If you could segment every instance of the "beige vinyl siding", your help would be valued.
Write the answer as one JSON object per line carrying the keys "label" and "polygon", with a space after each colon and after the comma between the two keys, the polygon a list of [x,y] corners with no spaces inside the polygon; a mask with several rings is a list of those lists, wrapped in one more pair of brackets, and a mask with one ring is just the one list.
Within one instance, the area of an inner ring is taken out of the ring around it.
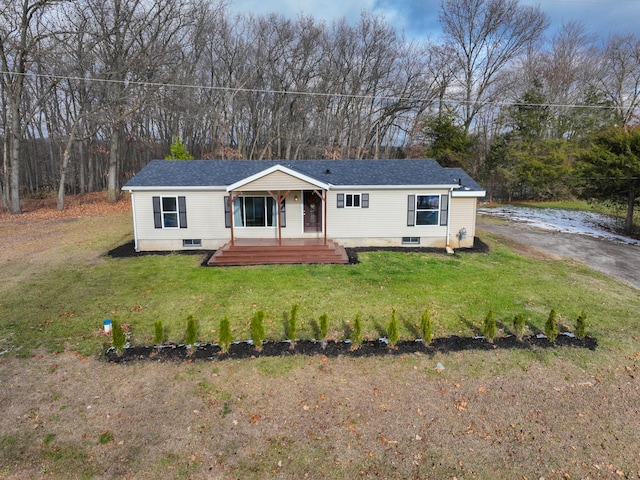
{"label": "beige vinyl siding", "polygon": [[[202,239],[202,249],[214,249],[225,243],[230,238],[230,234],[224,230],[224,192],[200,191],[160,191],[154,192],[138,191],[133,193],[133,202],[135,210],[136,232],[139,250],[183,250],[182,241],[186,239]],[[156,196],[185,196],[187,221],[187,228],[166,229],[154,227],[152,198]]]}
{"label": "beige vinyl siding", "polygon": [[[451,197],[450,222],[450,245],[455,248],[464,247],[462,248],[473,247],[475,232],[477,198],[473,197]],[[466,229],[466,239],[459,241],[457,236],[462,228]]]}
{"label": "beige vinyl siding", "polygon": [[279,190],[283,191],[298,190],[313,190],[318,188],[316,186],[303,180],[294,177],[284,172],[279,171],[275,171],[254,181],[240,187],[235,191],[275,191]]}
{"label": "beige vinyl siding", "polygon": [[[407,195],[446,195],[448,190],[380,189],[357,189],[327,191],[327,214],[325,219],[327,230],[327,238],[335,240],[348,247],[363,246],[403,246],[401,237],[420,237],[420,247],[446,247],[449,232],[449,244],[454,248],[472,246],[475,233],[476,198],[454,197],[450,199],[449,212],[450,226],[407,226]],[[223,190],[184,190],[180,191],[133,191],[133,199],[136,236],[139,250],[183,250],[182,241],[186,239],[197,239],[202,241],[202,250],[215,250],[231,240],[231,228],[225,228],[224,198],[230,194]],[[187,229],[155,229],[152,200],[154,196],[186,196]],[[286,226],[281,229],[282,238],[323,237],[325,232],[304,233],[302,191],[309,188],[306,183],[304,189],[295,190],[290,186],[285,187],[290,192],[286,198]],[[278,227],[234,227],[235,238],[277,238]],[[369,208],[337,208],[337,193],[369,194]],[[457,233],[464,227],[468,237],[458,245]],[[248,196],[268,196],[267,190],[244,192]],[[287,176],[289,182],[298,180]]]}
{"label": "beige vinyl siding", "polygon": [[[329,192],[329,198],[327,219],[328,237],[333,238],[348,246],[389,245],[402,246],[402,237],[421,237],[420,246],[446,246],[447,226],[407,226],[407,203],[408,195],[433,195],[448,194],[447,190],[424,190],[388,189],[382,190],[364,189],[362,190],[338,190]],[[337,208],[337,193],[369,193],[369,208]]]}

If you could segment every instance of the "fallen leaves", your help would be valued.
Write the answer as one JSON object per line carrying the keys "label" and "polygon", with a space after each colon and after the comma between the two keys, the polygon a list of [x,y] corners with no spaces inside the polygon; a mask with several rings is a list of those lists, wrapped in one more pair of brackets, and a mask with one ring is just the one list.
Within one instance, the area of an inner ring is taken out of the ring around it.
{"label": "fallen leaves", "polygon": [[455,403],[455,408],[460,411],[464,411],[467,409],[468,403],[465,401],[460,400],[456,400]]}
{"label": "fallen leaves", "polygon": [[[110,214],[131,212],[131,199],[127,196],[115,203],[111,203],[107,202],[107,196],[106,192],[95,192],[78,195],[69,195],[65,197],[65,206],[64,210],[57,210],[57,199],[54,195],[43,199],[23,199],[22,204],[22,209],[23,213],[19,216],[21,221],[30,220],[53,220],[69,218],[75,218],[95,216],[100,216]],[[8,213],[0,211],[0,223],[6,221],[14,221],[16,217]]]}
{"label": "fallen leaves", "polygon": [[250,418],[250,422],[251,424],[255,424],[259,422],[261,420],[261,416],[257,414],[253,414]]}
{"label": "fallen leaves", "polygon": [[398,442],[399,441],[388,439],[383,436],[378,436],[378,440],[384,443],[393,444],[397,444]]}

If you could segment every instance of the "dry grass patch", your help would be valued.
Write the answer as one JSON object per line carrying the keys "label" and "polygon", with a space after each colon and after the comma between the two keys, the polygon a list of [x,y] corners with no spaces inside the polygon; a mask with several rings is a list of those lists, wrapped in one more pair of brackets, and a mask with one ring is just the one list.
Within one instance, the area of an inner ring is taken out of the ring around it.
{"label": "dry grass patch", "polygon": [[[631,478],[640,473],[640,445],[635,414],[640,408],[637,358],[587,371],[577,366],[575,359],[563,360],[559,352],[468,352],[452,355],[362,359],[306,357],[173,364],[145,363],[126,365],[106,364],[69,353],[30,359],[0,358],[0,406],[6,419],[0,427],[0,460],[5,478],[22,478],[46,473],[51,478],[88,478],[95,476],[130,478],[289,478],[498,478],[604,478],[610,475]],[[442,362],[446,370],[436,374],[435,363]],[[106,431],[112,440],[100,442]]]}

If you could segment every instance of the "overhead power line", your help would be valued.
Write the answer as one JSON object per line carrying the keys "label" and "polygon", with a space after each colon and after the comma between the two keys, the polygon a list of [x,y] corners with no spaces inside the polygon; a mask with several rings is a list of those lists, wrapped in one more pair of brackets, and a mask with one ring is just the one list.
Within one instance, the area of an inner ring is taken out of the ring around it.
{"label": "overhead power line", "polygon": [[[135,85],[141,87],[201,90],[231,92],[256,93],[286,95],[286,94],[302,96],[317,97],[351,98],[369,100],[406,101],[420,103],[439,103],[439,99],[427,98],[385,95],[349,94],[334,92],[313,92],[256,88],[189,84],[120,80],[82,77],[75,76],[36,74],[29,71],[20,75],[59,81],[63,80],[80,82]],[[550,103],[532,103],[512,101],[487,101],[482,104],[497,107],[511,107],[516,106],[587,109],[610,110],[617,108],[612,105],[593,105]],[[465,105],[477,102],[448,98],[444,98],[444,103]],[[1,76],[7,74],[16,75],[16,72],[0,71]]]}

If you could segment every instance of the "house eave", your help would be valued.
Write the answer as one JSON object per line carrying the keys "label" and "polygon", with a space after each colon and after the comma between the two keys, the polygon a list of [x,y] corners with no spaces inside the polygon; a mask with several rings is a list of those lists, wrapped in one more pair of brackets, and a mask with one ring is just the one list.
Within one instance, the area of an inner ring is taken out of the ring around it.
{"label": "house eave", "polygon": [[474,197],[481,198],[486,196],[486,191],[475,191],[471,190],[467,191],[455,190],[451,193],[453,197]]}
{"label": "house eave", "polygon": [[226,190],[224,186],[166,186],[156,185],[154,186],[123,186],[121,189],[124,191],[132,192],[141,191],[208,191],[224,191]]}
{"label": "house eave", "polygon": [[458,186],[456,184],[420,184],[416,185],[332,185],[332,190],[449,190]]}

